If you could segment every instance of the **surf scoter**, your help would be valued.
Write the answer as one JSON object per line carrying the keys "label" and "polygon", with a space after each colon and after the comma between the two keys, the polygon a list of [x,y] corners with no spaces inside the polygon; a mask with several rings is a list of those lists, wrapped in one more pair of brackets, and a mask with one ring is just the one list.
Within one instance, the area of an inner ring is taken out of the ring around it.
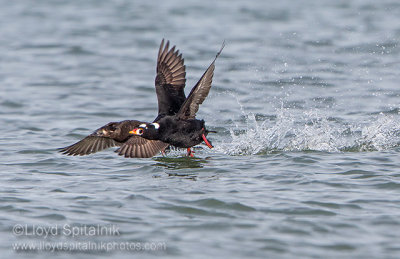
{"label": "surf scoter", "polygon": [[212,144],[205,138],[210,131],[206,130],[204,125],[204,121],[195,119],[195,115],[198,110],[199,106],[207,96],[210,89],[215,65],[215,61],[220,54],[224,46],[224,44],[214,60],[200,79],[198,83],[194,86],[187,99],[185,96],[184,89],[186,81],[186,76],[184,60],[178,50],[175,51],[175,45],[169,50],[169,41],[164,45],[164,38],[159,49],[157,63],[157,72],[155,84],[158,101],[158,115],[153,123],[149,123],[133,120],[127,120],[119,122],[111,122],[95,131],[91,134],[75,144],[59,149],[63,154],[76,156],[77,155],[88,155],[111,147],[120,146],[115,152],[126,157],[132,157],[145,158],[152,157],[161,151],[162,153],[170,145],[181,147],[188,148],[188,155],[193,157],[191,147],[200,143],[204,140],[208,147],[212,148]]}

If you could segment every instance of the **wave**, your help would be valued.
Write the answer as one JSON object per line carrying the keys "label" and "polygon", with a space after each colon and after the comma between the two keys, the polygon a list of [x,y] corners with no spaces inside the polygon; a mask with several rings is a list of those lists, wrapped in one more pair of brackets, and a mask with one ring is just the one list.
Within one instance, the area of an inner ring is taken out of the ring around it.
{"label": "wave", "polygon": [[254,114],[245,112],[242,105],[241,110],[244,117],[245,125],[236,125],[229,129],[229,136],[216,146],[216,151],[231,155],[249,155],[288,151],[311,151],[334,152],[348,152],[381,151],[400,146],[400,120],[398,115],[379,113],[381,114],[371,116],[368,120],[361,123],[356,123],[346,122],[341,119],[334,118],[319,114],[319,110],[311,110],[299,112],[290,109],[282,108],[277,109],[276,116],[270,116],[261,120]]}

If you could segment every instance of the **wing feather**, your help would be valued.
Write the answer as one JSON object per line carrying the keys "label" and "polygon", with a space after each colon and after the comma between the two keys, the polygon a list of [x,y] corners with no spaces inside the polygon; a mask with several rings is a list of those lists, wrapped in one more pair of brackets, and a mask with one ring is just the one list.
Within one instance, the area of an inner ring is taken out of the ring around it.
{"label": "wing feather", "polygon": [[127,157],[149,158],[154,156],[159,152],[169,146],[169,144],[156,140],[148,140],[143,138],[139,136],[132,136],[131,138],[124,143],[118,151],[119,155],[123,155]]}
{"label": "wing feather", "polygon": [[111,122],[99,128],[92,133],[81,140],[69,146],[59,149],[60,152],[67,155],[77,156],[78,155],[86,155],[94,153],[111,147],[120,146],[132,136],[128,132],[144,122],[133,120],[126,120],[119,122]]}
{"label": "wing feather", "polygon": [[158,101],[158,115],[173,115],[178,112],[182,104],[186,100],[184,89],[186,81],[185,76],[186,76],[185,69],[184,60],[178,50],[175,51],[175,45],[169,50],[169,41],[167,41],[164,48],[164,38],[160,45],[157,62],[157,73],[155,81],[155,85]]}
{"label": "wing feather", "polygon": [[76,143],[66,147],[59,149],[59,153],[60,152],[64,154],[74,156],[81,155],[79,156],[86,155],[100,151],[111,147],[120,146],[122,143],[113,140],[109,138],[90,135]]}
{"label": "wing feather", "polygon": [[221,53],[225,45],[224,41],[220,50],[213,61],[193,88],[185,101],[182,105],[177,115],[182,119],[194,119],[199,108],[200,104],[202,104],[208,95],[211,88],[212,82],[215,66],[215,62],[218,57]]}

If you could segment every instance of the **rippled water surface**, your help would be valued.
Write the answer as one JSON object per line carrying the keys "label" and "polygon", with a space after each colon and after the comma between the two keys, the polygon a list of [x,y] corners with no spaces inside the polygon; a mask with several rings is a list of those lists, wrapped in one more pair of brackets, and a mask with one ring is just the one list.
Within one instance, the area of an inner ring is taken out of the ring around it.
{"label": "rippled water surface", "polygon": [[[400,88],[398,82],[400,67],[400,3],[394,0],[324,1],[94,1],[0,1],[0,153],[0,257],[47,258],[152,257],[159,256],[193,258],[357,257],[400,258]],[[184,150],[172,150],[166,157],[158,156],[151,159],[126,159],[109,150],[84,157],[67,157],[56,152],[57,148],[72,144],[107,122],[128,119],[153,120],[157,111],[157,102],[153,85],[158,47],[162,38],[169,39],[183,53],[187,70],[187,94],[210,63],[224,40],[227,45],[217,62],[211,94],[199,109],[198,118],[204,118],[209,128],[218,132],[209,136],[215,146],[211,151],[204,144],[195,149],[196,158],[186,158]],[[63,242],[69,244],[78,241],[129,243],[161,245],[158,249],[97,251],[93,250],[14,252],[15,243]],[[73,237],[60,231],[66,226],[113,226],[119,229],[118,235],[80,235]],[[47,238],[34,229],[51,227],[60,232]],[[15,233],[16,226],[22,227],[22,233]]]}

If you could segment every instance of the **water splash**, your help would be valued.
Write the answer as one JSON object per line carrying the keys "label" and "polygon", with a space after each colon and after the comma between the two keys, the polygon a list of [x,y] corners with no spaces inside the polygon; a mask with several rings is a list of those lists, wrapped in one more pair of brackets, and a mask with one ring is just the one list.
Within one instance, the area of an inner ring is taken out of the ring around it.
{"label": "water splash", "polygon": [[356,140],[354,146],[359,148],[360,151],[380,150],[379,151],[395,147],[400,145],[400,122],[398,117],[393,115],[388,115],[380,114],[377,119],[372,121],[372,123],[362,128],[362,134],[361,138]]}
{"label": "water splash", "polygon": [[245,125],[237,125],[229,130],[230,134],[229,139],[216,145],[216,150],[230,155],[250,155],[286,151],[308,151],[341,152],[380,151],[395,147],[400,145],[400,118],[396,115],[389,115],[381,114],[373,116],[366,122],[362,124],[352,123],[346,123],[339,119],[332,118],[319,114],[318,110],[303,111],[300,115],[292,110],[283,108],[277,109],[277,116],[273,119],[266,119],[262,121],[257,121],[255,114],[245,112],[243,106],[240,106],[245,118]]}

